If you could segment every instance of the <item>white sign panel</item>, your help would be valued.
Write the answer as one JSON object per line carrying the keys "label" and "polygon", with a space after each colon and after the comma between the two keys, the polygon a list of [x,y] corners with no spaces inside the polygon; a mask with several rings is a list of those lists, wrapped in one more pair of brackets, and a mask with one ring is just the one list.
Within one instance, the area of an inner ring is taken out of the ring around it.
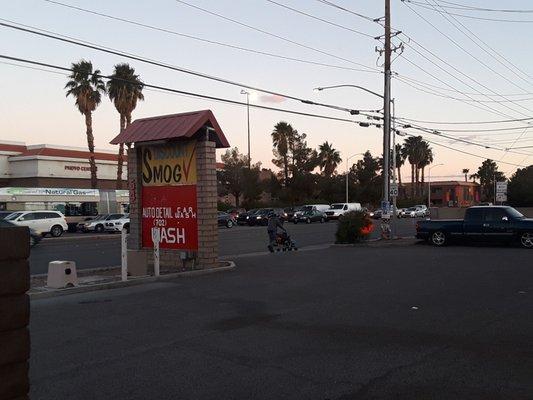
{"label": "white sign panel", "polygon": [[496,201],[499,202],[506,202],[507,200],[507,194],[505,193],[496,193]]}
{"label": "white sign panel", "polygon": [[496,192],[499,193],[507,193],[507,181],[503,181],[505,182],[496,182]]}
{"label": "white sign panel", "polygon": [[389,193],[390,197],[397,197],[399,193],[399,188],[397,183],[391,183]]}

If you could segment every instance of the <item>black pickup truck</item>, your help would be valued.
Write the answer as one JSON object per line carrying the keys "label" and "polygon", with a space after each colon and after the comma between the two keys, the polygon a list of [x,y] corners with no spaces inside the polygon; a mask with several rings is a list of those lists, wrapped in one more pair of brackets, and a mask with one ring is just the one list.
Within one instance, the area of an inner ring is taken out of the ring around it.
{"label": "black pickup truck", "polygon": [[465,241],[496,242],[515,242],[526,248],[533,249],[533,219],[527,218],[512,207],[504,206],[477,206],[468,208],[464,220],[431,220],[419,221],[416,226],[416,238],[428,241],[437,246],[442,246],[453,240]]}

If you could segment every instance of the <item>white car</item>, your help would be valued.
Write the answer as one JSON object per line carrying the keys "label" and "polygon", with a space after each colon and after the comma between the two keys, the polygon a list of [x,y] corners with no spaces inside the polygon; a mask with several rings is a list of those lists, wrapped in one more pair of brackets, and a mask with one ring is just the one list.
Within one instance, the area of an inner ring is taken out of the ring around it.
{"label": "white car", "polygon": [[427,206],[425,209],[417,207],[411,207],[406,209],[401,213],[401,217],[404,218],[410,218],[425,217],[430,214],[427,208]]}
{"label": "white car", "polygon": [[124,227],[129,233],[130,220],[129,215],[125,214],[127,215],[123,215],[119,218],[115,219],[110,219],[105,221],[105,231],[109,233],[112,233],[121,232]]}
{"label": "white car", "polygon": [[100,233],[104,232],[106,227],[105,223],[110,220],[116,220],[121,218],[125,216],[125,214],[120,214],[108,214],[100,215],[93,219],[88,221],[81,222],[77,225],[77,229],[85,233],[90,232],[95,232]]}
{"label": "white car", "polygon": [[348,212],[353,211],[362,211],[361,203],[333,203],[330,207],[325,213],[329,219],[337,219],[341,216]]}
{"label": "white car", "polygon": [[19,211],[11,214],[5,219],[19,226],[26,226],[44,236],[48,234],[54,237],[58,237],[62,235],[64,231],[68,230],[68,226],[65,217],[61,212],[55,211]]}

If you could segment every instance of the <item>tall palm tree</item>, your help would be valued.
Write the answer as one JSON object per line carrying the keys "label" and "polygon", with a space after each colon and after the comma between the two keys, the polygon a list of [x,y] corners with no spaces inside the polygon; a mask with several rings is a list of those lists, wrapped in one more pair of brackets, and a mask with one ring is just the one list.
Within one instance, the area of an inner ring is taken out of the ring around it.
{"label": "tall palm tree", "polygon": [[100,76],[100,70],[96,69],[93,72],[93,67],[91,61],[81,60],[77,63],[72,63],[71,68],[72,72],[65,87],[67,89],[66,96],[72,96],[76,99],[75,104],[82,115],[85,115],[86,132],[88,147],[90,154],[89,160],[91,177],[91,188],[97,188],[97,168],[94,153],[94,139],[92,127],[92,113],[101,102],[101,94],[106,92],[105,84]]}
{"label": "tall palm tree", "polygon": [[406,157],[403,151],[403,147],[400,143],[395,145],[396,159],[396,163],[395,167],[397,170],[398,179],[399,185],[400,186],[402,185],[401,172],[401,168],[404,164],[406,160]]}
{"label": "tall palm tree", "polygon": [[417,188],[419,180],[419,171],[418,166],[422,158],[421,149],[421,143],[423,140],[421,136],[411,136],[405,139],[402,151],[405,159],[407,159],[411,166],[411,196],[414,197],[418,194]]}
{"label": "tall palm tree", "polygon": [[337,167],[342,161],[339,151],[333,148],[332,144],[329,144],[327,141],[319,146],[319,153],[318,157],[319,161],[319,166],[324,175],[328,177],[334,174]]}
{"label": "tall palm tree", "polygon": [[[144,100],[144,96],[142,92],[144,86],[138,74],[135,74],[135,70],[126,63],[115,64],[113,76],[112,74],[107,84],[107,90],[109,98],[114,104],[120,116],[120,133],[131,123],[131,115],[135,108],[139,100]],[[116,188],[122,189],[122,177],[124,157],[124,146],[122,143],[119,145]]]}
{"label": "tall palm tree", "polygon": [[421,180],[419,186],[419,193],[423,192],[422,188],[424,187],[425,175],[425,167],[429,165],[433,162],[434,158],[433,152],[428,142],[422,140],[420,143],[419,153],[420,151],[420,160],[418,164],[418,167],[421,172]]}
{"label": "tall palm tree", "polygon": [[465,182],[469,181],[468,180],[468,176],[469,170],[468,168],[464,168],[463,170],[462,168],[462,173],[464,174],[465,178]]}
{"label": "tall palm tree", "polygon": [[289,176],[289,148],[292,147],[293,140],[296,132],[290,124],[286,122],[281,121],[275,125],[274,129],[271,135],[273,141],[273,145],[275,148],[278,154],[282,159],[284,177],[286,186],[288,184]]}

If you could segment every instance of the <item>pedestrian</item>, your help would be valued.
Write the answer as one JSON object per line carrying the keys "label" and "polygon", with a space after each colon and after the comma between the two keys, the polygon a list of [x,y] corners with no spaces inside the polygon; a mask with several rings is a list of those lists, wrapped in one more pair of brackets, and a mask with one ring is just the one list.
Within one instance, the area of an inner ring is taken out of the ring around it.
{"label": "pedestrian", "polygon": [[270,212],[268,215],[268,219],[267,230],[269,238],[269,243],[268,248],[270,252],[274,252],[274,245],[276,245],[278,228],[284,232],[287,230],[283,226],[282,221],[281,223],[279,216],[274,212]]}

